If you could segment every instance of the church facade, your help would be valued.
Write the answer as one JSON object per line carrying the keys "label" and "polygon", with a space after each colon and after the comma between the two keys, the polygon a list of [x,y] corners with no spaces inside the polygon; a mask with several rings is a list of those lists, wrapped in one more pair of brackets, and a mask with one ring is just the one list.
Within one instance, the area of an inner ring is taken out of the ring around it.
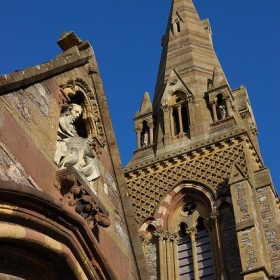
{"label": "church facade", "polygon": [[231,89],[213,48],[209,20],[201,21],[191,0],[173,0],[165,34],[162,40],[162,53],[153,101],[146,92],[139,110],[134,117],[137,145],[132,158],[124,169],[121,164],[104,91],[95,56],[90,44],[82,41],[72,32],[64,33],[58,43],[63,52],[51,61],[0,77],[0,279],[56,280],[71,279],[168,280],[205,279],[209,280],[268,279],[280,279],[280,220],[279,199],[271,180],[268,168],[264,166],[257,140],[257,127],[245,85]]}
{"label": "church facade", "polygon": [[279,230],[279,205],[278,197],[272,183],[268,169],[264,167],[258,145],[256,124],[245,85],[235,89],[231,89],[213,48],[209,20],[201,21],[191,0],[174,0],[172,6],[166,31],[162,41],[162,52],[153,102],[148,93],[144,94],[142,103],[134,118],[137,144],[133,157],[125,168],[125,174],[137,224],[151,279],[279,279],[280,265]]}

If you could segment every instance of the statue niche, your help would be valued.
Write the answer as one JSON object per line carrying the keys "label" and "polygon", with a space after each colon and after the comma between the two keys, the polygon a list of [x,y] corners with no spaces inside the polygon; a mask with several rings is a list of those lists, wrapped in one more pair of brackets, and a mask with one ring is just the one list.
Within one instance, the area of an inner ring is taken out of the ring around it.
{"label": "statue niche", "polygon": [[57,140],[57,148],[55,156],[55,162],[60,169],[64,169],[69,167],[73,167],[77,170],[90,182],[96,179],[100,176],[100,173],[97,160],[92,152],[91,143],[92,145],[92,139],[90,138],[81,137],[77,131],[82,130],[76,127],[75,124],[81,117],[83,110],[82,106],[75,103],[71,103],[67,108],[62,111],[60,116]]}

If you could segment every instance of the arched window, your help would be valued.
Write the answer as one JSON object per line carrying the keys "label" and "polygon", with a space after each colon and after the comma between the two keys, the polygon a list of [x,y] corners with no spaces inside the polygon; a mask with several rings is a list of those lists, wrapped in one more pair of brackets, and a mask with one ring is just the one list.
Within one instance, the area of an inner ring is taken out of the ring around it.
{"label": "arched window", "polygon": [[158,239],[158,252],[160,272],[160,279],[169,279],[192,280],[196,279],[211,280],[216,279],[224,266],[217,264],[214,260],[223,258],[221,250],[220,234],[218,228],[218,218],[219,214],[215,211],[214,204],[214,194],[205,186],[188,183],[183,183],[176,187],[176,192],[173,190],[169,192],[158,206],[155,212],[155,220],[159,222],[161,228],[153,233]]}
{"label": "arched window", "polygon": [[172,123],[171,127],[173,128],[173,135],[176,136],[181,134],[182,135],[186,134],[189,130],[189,126],[188,105],[186,99],[186,95],[185,93],[181,91],[177,91],[172,97],[170,101],[170,105],[172,109]]}
{"label": "arched window", "polygon": [[183,126],[183,132],[186,133],[189,131],[189,121],[187,109],[186,104],[183,104],[182,107],[181,111],[182,115],[182,118],[183,122],[182,120]]}
{"label": "arched window", "polygon": [[212,256],[210,238],[209,234],[204,224],[204,219],[200,216],[197,220],[197,224],[196,228],[197,230],[196,240],[195,238],[196,243],[197,259],[199,275],[199,279],[209,279],[209,280],[214,278],[214,273],[213,269]]}
{"label": "arched window", "polygon": [[227,115],[227,111],[226,104],[223,94],[222,95],[221,93],[217,95],[217,99],[216,108],[218,120],[220,120],[225,119]]}
{"label": "arched window", "polygon": [[[210,236],[205,226],[203,217],[199,216],[196,220],[196,227],[190,227],[184,222],[180,222],[180,239],[178,243],[178,256],[179,274],[181,280],[190,280],[195,279],[196,274],[200,279],[210,280],[214,278],[214,271],[212,259],[211,244]],[[189,206],[185,206],[184,208],[188,217],[194,213],[196,209],[196,203],[189,203]]]}
{"label": "arched window", "polygon": [[173,111],[172,113],[173,119],[174,135],[178,135],[180,131],[180,125],[179,116],[178,109],[175,107],[173,107]]}
{"label": "arched window", "polygon": [[178,34],[181,30],[180,21],[176,21],[176,26]]}
{"label": "arched window", "polygon": [[140,136],[140,143],[141,147],[144,147],[149,145],[150,141],[150,134],[149,136],[150,129],[148,125],[148,122],[147,121],[143,121],[142,124],[142,130]]}
{"label": "arched window", "polygon": [[178,257],[179,273],[180,279],[194,279],[194,275],[193,258],[191,240],[190,236],[186,233],[187,227],[186,223],[182,222],[181,222],[180,226],[180,230],[179,235],[180,233],[180,240],[178,244]]}

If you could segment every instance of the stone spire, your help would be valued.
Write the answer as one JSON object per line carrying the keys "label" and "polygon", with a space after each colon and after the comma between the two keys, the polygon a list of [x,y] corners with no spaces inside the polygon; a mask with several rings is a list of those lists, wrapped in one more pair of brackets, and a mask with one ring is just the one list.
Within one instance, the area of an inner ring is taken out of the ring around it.
{"label": "stone spire", "polygon": [[152,111],[152,105],[150,97],[148,92],[145,92],[143,98],[139,114],[141,115],[144,114],[151,113]]}
{"label": "stone spire", "polygon": [[213,74],[214,69],[219,72],[223,73],[223,72],[212,45],[212,34],[209,22],[208,20],[201,21],[192,1],[193,0],[173,0],[167,26],[166,32],[162,40],[162,47],[163,47],[156,86],[154,102],[154,106],[160,106],[159,103],[161,99],[167,82],[174,66],[184,82],[196,97],[206,91]]}

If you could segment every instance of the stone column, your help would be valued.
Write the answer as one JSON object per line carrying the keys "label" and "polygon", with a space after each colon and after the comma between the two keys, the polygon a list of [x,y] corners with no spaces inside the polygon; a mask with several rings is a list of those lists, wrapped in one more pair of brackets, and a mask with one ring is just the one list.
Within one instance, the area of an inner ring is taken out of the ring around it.
{"label": "stone column", "polygon": [[226,97],[225,101],[226,107],[226,117],[230,117],[231,116],[230,101],[230,97],[228,97],[230,96]]}
{"label": "stone column", "polygon": [[215,101],[210,103],[212,108],[213,120],[215,122],[219,121],[218,120],[216,108],[216,102]]}
{"label": "stone column", "polygon": [[173,108],[171,107],[169,111],[170,126],[171,128],[171,135],[174,136],[175,135],[174,130],[174,122],[172,114],[173,114]]}
{"label": "stone column", "polygon": [[162,107],[164,119],[164,137],[167,142],[170,141],[169,138],[171,134],[170,133],[170,107],[169,107],[166,105],[162,106]]}
{"label": "stone column", "polygon": [[170,235],[167,235],[166,238],[166,255],[167,267],[166,265],[167,271],[167,279],[169,280],[173,280],[174,278],[174,267],[173,254],[172,243],[170,237]]}
{"label": "stone column", "polygon": [[212,220],[208,219],[208,221],[204,223],[205,227],[206,228],[210,238],[211,253],[212,255],[213,260],[214,276],[216,280],[217,278],[219,273],[218,272],[218,262],[219,262],[218,258],[217,249],[216,251],[217,246],[215,235],[215,231],[212,227],[213,223]]}
{"label": "stone column", "polygon": [[219,265],[219,269],[220,279],[223,280],[227,280],[227,273],[226,273],[223,250],[223,245],[222,245],[220,229],[218,221],[219,215],[219,213],[215,212],[217,213],[212,213],[210,214],[210,218],[213,220],[216,234],[216,246],[218,255]]}
{"label": "stone column", "polygon": [[151,123],[149,126],[150,131],[149,135],[150,133],[150,140],[149,144],[153,144],[154,140],[153,130],[153,126]]}
{"label": "stone column", "polygon": [[183,134],[183,130],[182,115],[182,106],[180,103],[177,107],[178,112],[179,124],[179,135],[182,135]]}
{"label": "stone column", "polygon": [[178,233],[175,233],[171,235],[172,244],[173,252],[173,258],[174,274],[174,278],[171,280],[180,280],[179,273],[179,265],[178,248],[178,244],[180,237]]}
{"label": "stone column", "polygon": [[186,234],[188,234],[190,236],[192,248],[193,265],[194,271],[194,280],[199,280],[199,276],[198,261],[197,255],[196,238],[196,232],[197,234],[196,228],[187,228],[186,230]]}
{"label": "stone column", "polygon": [[136,142],[137,146],[137,149],[141,148],[141,142],[140,144],[141,140],[141,129],[142,128],[139,127],[135,128],[135,129],[137,140],[137,144]]}
{"label": "stone column", "polygon": [[158,253],[159,258],[160,274],[160,280],[167,280],[166,261],[166,250],[165,233],[162,231],[156,231],[155,230],[154,235],[158,237],[159,243],[159,255]]}

